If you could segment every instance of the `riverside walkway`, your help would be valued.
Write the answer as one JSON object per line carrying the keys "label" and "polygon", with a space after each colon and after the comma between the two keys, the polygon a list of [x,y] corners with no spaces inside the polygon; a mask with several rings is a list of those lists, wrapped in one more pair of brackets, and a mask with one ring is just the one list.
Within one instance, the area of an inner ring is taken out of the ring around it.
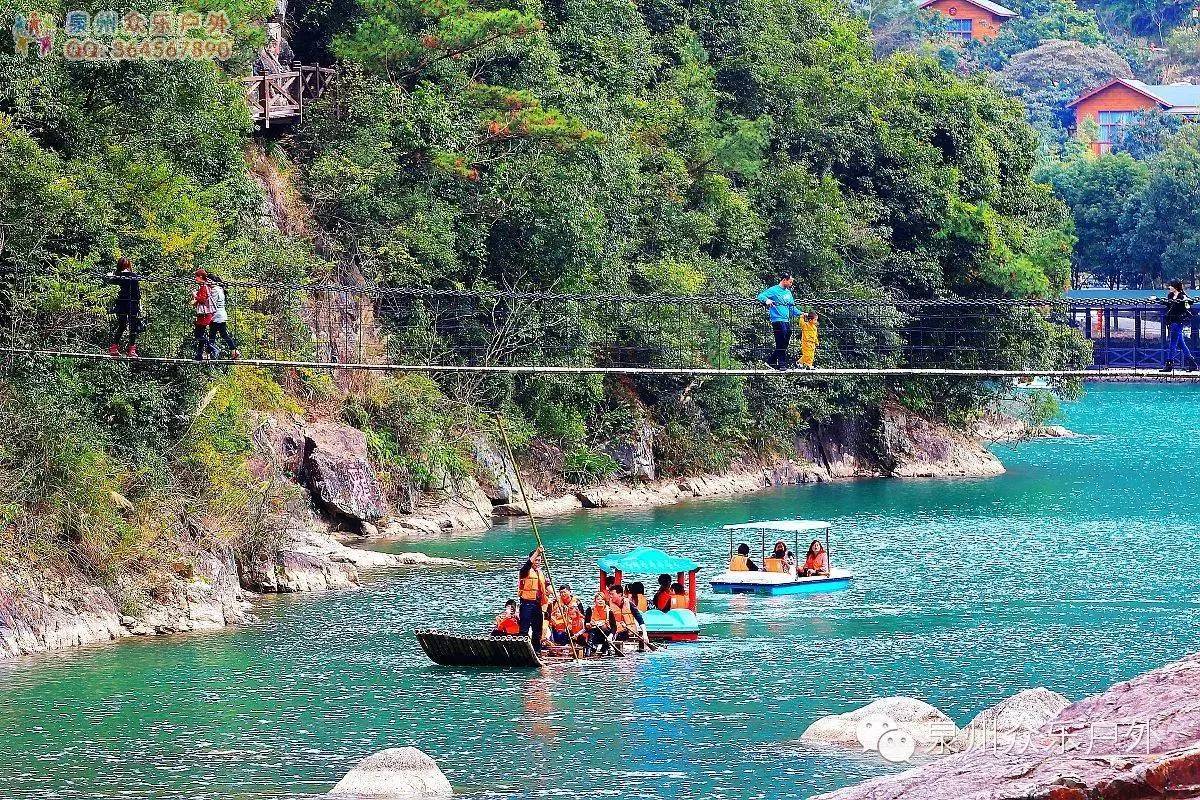
{"label": "riverside walkway", "polygon": [[[381,287],[332,283],[301,285],[265,282],[229,282],[230,327],[247,357],[237,361],[212,360],[204,364],[438,373],[786,376],[790,379],[937,377],[988,379],[1031,377],[1092,380],[1200,379],[1200,374],[1179,371],[1165,377],[1155,369],[1163,351],[1155,309],[1142,298],[1071,299],[838,297],[797,299],[798,310],[820,314],[820,336],[815,369],[778,371],[764,366],[772,335],[762,306],[745,295],[666,296]],[[105,309],[113,291],[93,275],[71,282],[57,276],[20,275],[1,282],[0,358],[105,359],[111,320]],[[143,276],[145,305],[169,311],[149,319],[139,342],[144,365],[198,366],[190,356],[190,280]],[[1108,363],[1116,349],[1101,337],[1121,330],[1133,307],[1139,356],[1130,363]]]}

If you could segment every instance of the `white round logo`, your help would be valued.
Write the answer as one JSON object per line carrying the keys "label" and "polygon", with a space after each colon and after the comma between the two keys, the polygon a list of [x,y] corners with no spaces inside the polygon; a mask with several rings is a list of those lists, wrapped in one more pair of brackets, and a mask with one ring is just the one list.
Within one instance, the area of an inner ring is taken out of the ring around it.
{"label": "white round logo", "polygon": [[872,715],[862,719],[856,727],[856,736],[864,751],[877,751],[881,737],[888,731],[896,729],[897,725],[892,719],[884,715]]}
{"label": "white round logo", "polygon": [[894,729],[885,732],[878,741],[878,751],[881,757],[892,763],[900,763],[908,761],[914,754],[916,746],[913,736],[907,731],[902,729]]}

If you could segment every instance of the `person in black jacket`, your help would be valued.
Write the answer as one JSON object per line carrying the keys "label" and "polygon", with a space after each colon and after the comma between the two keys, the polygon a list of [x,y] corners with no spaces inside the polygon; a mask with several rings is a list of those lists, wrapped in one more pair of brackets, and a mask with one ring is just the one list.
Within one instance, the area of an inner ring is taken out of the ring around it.
{"label": "person in black jacket", "polygon": [[132,262],[127,257],[122,257],[117,261],[116,270],[107,276],[104,282],[118,286],[118,294],[111,307],[115,320],[112,342],[109,348],[109,355],[115,357],[121,355],[121,346],[124,335],[128,332],[128,346],[127,355],[132,358],[137,358],[136,339],[141,326],[140,315],[141,302],[140,287],[140,277],[133,272]]}
{"label": "person in black jacket", "polygon": [[1158,302],[1166,308],[1163,321],[1168,333],[1167,359],[1161,372],[1168,373],[1173,371],[1177,355],[1181,350],[1186,362],[1186,368],[1188,372],[1196,370],[1197,364],[1186,342],[1183,327],[1192,320],[1192,300],[1183,289],[1182,282],[1176,279],[1168,285],[1168,294],[1166,299]]}

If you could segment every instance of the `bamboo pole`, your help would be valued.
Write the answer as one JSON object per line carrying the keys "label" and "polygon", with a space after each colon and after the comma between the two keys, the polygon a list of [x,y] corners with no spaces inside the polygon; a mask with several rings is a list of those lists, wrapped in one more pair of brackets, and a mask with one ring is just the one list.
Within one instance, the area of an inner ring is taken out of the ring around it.
{"label": "bamboo pole", "polygon": [[[550,606],[558,602],[557,593],[547,550],[544,545],[524,484],[515,460],[515,456],[507,435],[500,412],[493,412],[501,439],[508,459],[508,463],[512,465],[513,472],[538,547],[542,554],[542,564],[545,570],[547,582],[550,592]],[[568,623],[568,639],[572,657],[578,659],[579,655]],[[545,624],[550,624],[548,618]]]}

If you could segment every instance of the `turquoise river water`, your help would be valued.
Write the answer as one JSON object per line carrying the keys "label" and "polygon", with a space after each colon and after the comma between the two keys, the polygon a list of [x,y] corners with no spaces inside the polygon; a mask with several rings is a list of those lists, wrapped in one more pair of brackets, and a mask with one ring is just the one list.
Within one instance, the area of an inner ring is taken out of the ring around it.
{"label": "turquoise river water", "polygon": [[835,521],[834,559],[861,576],[850,592],[806,598],[701,597],[703,641],[640,657],[553,668],[540,675],[435,668],[420,652],[411,631],[424,624],[482,630],[513,585],[513,572],[530,545],[528,530],[520,524],[472,537],[396,545],[475,560],[482,567],[464,573],[405,571],[373,576],[362,590],[265,601],[257,623],[237,630],[154,641],[140,640],[0,664],[0,798],[298,798],[324,793],[360,758],[385,746],[415,744],[437,758],[461,797],[800,798],[896,769],[873,755],[808,751],[795,742],[812,720],[885,695],[918,695],[960,721],[1021,688],[1044,685],[1076,699],[1195,649],[1199,602],[1193,502],[1200,441],[1188,429],[1200,392],[1188,386],[1098,386],[1066,410],[1063,422],[1088,437],[996,449],[1010,470],[1000,479],[953,481],[876,481],[793,488],[732,500],[626,513],[591,512],[544,525],[561,576],[591,588],[598,556],[646,543],[693,556],[712,574],[727,557],[721,524],[758,519],[807,517]]}

